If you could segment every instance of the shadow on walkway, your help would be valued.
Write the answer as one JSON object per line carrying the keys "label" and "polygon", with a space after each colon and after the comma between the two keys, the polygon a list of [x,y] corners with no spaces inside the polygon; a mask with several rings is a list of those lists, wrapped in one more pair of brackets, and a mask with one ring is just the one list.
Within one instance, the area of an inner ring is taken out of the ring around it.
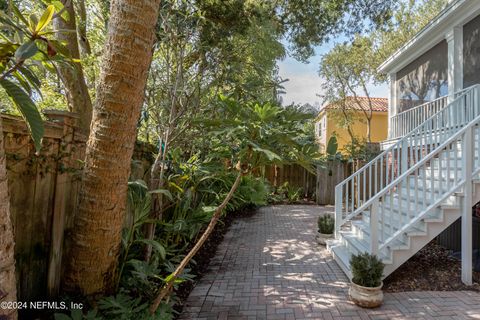
{"label": "shadow on walkway", "polygon": [[368,310],[357,307],[348,300],[348,280],[328,252],[315,241],[317,216],[325,212],[333,212],[333,207],[289,205],[262,207],[254,216],[236,220],[231,226],[210,265],[209,269],[191,293],[187,301],[180,319],[433,319],[480,319],[480,294],[472,292],[417,292],[386,294],[384,305],[378,309]]}

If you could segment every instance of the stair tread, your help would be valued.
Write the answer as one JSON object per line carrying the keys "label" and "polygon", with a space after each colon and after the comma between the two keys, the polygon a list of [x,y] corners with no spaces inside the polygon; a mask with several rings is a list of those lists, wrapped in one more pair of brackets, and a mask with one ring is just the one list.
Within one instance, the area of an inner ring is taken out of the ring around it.
{"label": "stair tread", "polygon": [[[426,223],[431,223],[436,222],[443,221],[443,213],[439,210],[434,210],[426,214],[426,216],[421,219],[414,224],[412,224],[406,232],[411,234],[411,235],[415,234],[415,231],[422,232],[426,232],[426,229],[422,226]],[[393,234],[398,230],[399,230],[398,226],[403,226],[404,222],[399,220],[397,216],[389,217],[391,216],[386,216],[384,220],[379,219],[379,223],[385,227],[386,235],[390,236],[392,232],[390,232],[390,223],[392,223]],[[370,221],[369,219],[369,215],[365,215],[363,219],[364,223],[369,226]],[[379,230],[381,229],[379,226]]]}
{"label": "stair tread", "polygon": [[[360,221],[352,221],[352,225],[361,230],[367,234],[370,234],[370,225],[368,222],[359,220]],[[416,225],[412,225],[405,231],[405,233],[410,236],[412,235],[423,234],[421,235],[426,234],[426,230]],[[395,232],[400,229],[399,228],[394,226]],[[382,226],[380,222],[379,230],[383,229],[382,228]],[[385,224],[385,225],[389,227],[389,224]]]}
{"label": "stair tread", "polygon": [[[403,210],[407,209],[407,207],[411,210],[415,210],[415,200],[417,200],[417,205],[420,209],[423,204],[423,198],[418,197],[418,199],[414,199],[416,194],[414,190],[410,190],[410,199],[408,199],[407,193],[403,194],[400,199],[397,194],[393,196],[393,204],[391,198],[386,196],[384,204],[380,207],[385,207],[385,209],[390,209],[393,205],[393,211],[398,212],[401,210],[405,213]],[[444,208],[460,208],[459,198],[458,200],[459,195],[450,195],[439,204],[439,207]],[[428,206],[432,203],[430,198],[426,198],[425,204]],[[438,195],[440,193],[434,193]]]}
{"label": "stair tread", "polygon": [[[451,224],[460,213],[465,188],[458,183],[463,179],[465,146],[463,138],[454,139],[449,145],[440,150],[439,146],[467,123],[453,125],[447,116],[448,123],[438,128],[416,133],[407,140],[400,138],[400,142],[402,146],[408,145],[408,151],[404,152],[406,148],[393,147],[389,158],[383,158],[385,164],[391,163],[393,158],[395,163],[383,168],[383,178],[387,185],[392,181],[392,177],[397,179],[403,171],[396,171],[404,168],[401,156],[407,154],[408,160],[421,157],[420,161],[430,155],[429,160],[424,162],[415,172],[396,184],[380,198],[375,226],[378,231],[380,245],[386,239],[397,233],[397,237],[381,250],[378,255],[383,262],[390,265],[387,276],[410,257],[422,246],[432,239]],[[365,210],[345,224],[339,234],[339,238],[331,250],[335,252],[335,259],[344,263],[342,267],[350,278],[349,260],[352,253],[370,251],[371,239],[370,211]],[[480,161],[480,147],[477,143],[480,139],[480,125],[476,124],[473,131],[475,145],[472,149],[473,166],[477,168]],[[365,197],[365,193],[374,195],[377,190],[365,190],[366,186],[373,189],[370,176],[370,184],[360,184],[367,178],[365,170],[363,178],[359,176],[356,182],[354,195],[358,191],[358,198]],[[477,193],[480,182],[480,173],[472,179]],[[408,163],[407,169],[413,168],[414,163]],[[364,202],[359,201],[358,207]],[[432,157],[432,151],[437,153]],[[374,170],[378,170],[376,163]],[[377,186],[377,177],[374,184]],[[422,219],[418,216],[423,213]],[[362,187],[366,192],[361,192]],[[402,229],[406,230],[399,234]],[[353,179],[352,188],[355,183]]]}
{"label": "stair tread", "polygon": [[[361,239],[356,236],[352,231],[341,231],[341,234],[344,239],[352,245],[360,252],[370,252],[368,239]],[[378,255],[382,260],[386,261],[390,261],[391,257],[387,253],[382,251]]]}

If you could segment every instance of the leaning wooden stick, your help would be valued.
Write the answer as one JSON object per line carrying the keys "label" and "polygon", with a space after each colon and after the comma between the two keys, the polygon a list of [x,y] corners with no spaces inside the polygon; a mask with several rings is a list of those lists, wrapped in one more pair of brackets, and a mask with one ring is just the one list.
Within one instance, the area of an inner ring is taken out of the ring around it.
{"label": "leaning wooden stick", "polygon": [[161,302],[169,293],[172,289],[175,281],[182,273],[184,269],[199,250],[203,245],[213,231],[216,224],[221,216],[222,212],[226,206],[233,196],[233,195],[240,184],[241,178],[245,173],[240,170],[237,176],[235,181],[226,197],[220,205],[215,211],[208,226],[207,227],[201,237],[195,245],[191,250],[184,258],[165,284],[159,291],[155,299],[152,303],[149,310],[151,314],[154,314],[158,308]]}

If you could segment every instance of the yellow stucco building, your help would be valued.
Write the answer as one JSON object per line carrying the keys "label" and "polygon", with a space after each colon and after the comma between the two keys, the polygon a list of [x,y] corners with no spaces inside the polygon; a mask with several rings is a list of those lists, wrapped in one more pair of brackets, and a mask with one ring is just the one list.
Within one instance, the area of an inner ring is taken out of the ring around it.
{"label": "yellow stucco building", "polygon": [[[345,111],[350,122],[350,127],[353,134],[359,141],[366,139],[367,129],[367,123],[363,110],[369,110],[369,103],[367,97],[358,97],[355,99],[352,97],[346,97],[344,101],[329,104],[322,107],[316,119],[315,126],[315,135],[320,147],[320,152],[325,152],[329,140],[332,135],[337,136],[338,147],[338,151],[343,152],[345,145],[351,143],[351,138],[348,132],[344,113]],[[388,130],[388,100],[385,98],[370,98],[372,105],[371,134],[371,143],[386,141]]]}

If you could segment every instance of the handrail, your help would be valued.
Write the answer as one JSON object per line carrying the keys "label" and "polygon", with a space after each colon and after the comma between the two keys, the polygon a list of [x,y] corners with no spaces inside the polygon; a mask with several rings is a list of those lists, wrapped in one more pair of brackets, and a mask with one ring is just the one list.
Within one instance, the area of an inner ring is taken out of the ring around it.
{"label": "handrail", "polygon": [[421,160],[407,170],[383,189],[379,192],[373,197],[356,209],[356,211],[362,211],[364,210],[380,197],[384,195],[391,189],[398,185],[399,181],[410,175],[416,171],[420,167],[428,162],[444,148],[466,131],[476,120],[480,120],[480,116],[477,116],[474,120],[470,121],[468,125],[464,126],[452,136],[444,142],[439,145],[431,152]]}
{"label": "handrail", "polygon": [[[403,177],[405,172],[410,172],[411,166],[418,163],[440,145],[440,138],[448,138],[452,133],[453,129],[462,127],[467,119],[470,111],[464,107],[468,104],[465,99],[474,99],[473,94],[479,86],[475,85],[465,90],[454,99],[448,106],[429,118],[424,122],[372,160],[366,165],[336,186],[336,202],[335,206],[336,216],[335,228],[337,235],[342,224],[366,208],[387,191],[394,186],[395,181]],[[408,151],[408,145],[415,146],[414,151]],[[465,101],[465,106],[461,103]]]}
{"label": "handrail", "polygon": [[443,96],[439,98],[420,105],[414,108],[405,111],[394,116],[390,120],[390,134],[389,138],[397,138],[403,136],[410,131],[415,128],[426,120],[431,116],[442,110],[447,104],[448,98],[447,96]]}
{"label": "handrail", "polygon": [[[427,119],[426,115],[430,114],[430,116],[440,111],[447,106],[448,95],[446,95],[424,103],[394,115],[389,119],[390,125],[389,139],[396,139],[404,135],[412,130]],[[475,86],[474,85],[458,91],[454,93],[454,98],[455,98]],[[429,110],[430,107],[434,110]]]}
{"label": "handrail", "polygon": [[401,112],[394,115],[392,118],[400,116],[407,113],[416,111],[418,109],[423,108],[428,105],[440,101],[438,100],[442,100],[449,97],[447,96],[449,95],[445,95],[437,98],[436,99],[425,102],[419,105]]}
{"label": "handrail", "polygon": [[[455,133],[437,147],[420,161],[410,168],[387,187],[376,195],[376,196],[365,203],[362,207],[366,208],[379,198],[385,195],[389,191],[393,189],[407,177],[413,174],[423,166],[440,154],[445,149],[469,131],[470,131],[470,135],[473,127],[479,124],[480,120],[480,115],[477,115],[474,119],[469,121],[467,125],[463,126],[460,130]],[[454,191],[461,187],[467,180],[462,176],[461,179],[439,198],[435,203],[431,203],[427,209],[433,208],[446,198]],[[410,224],[405,224],[388,238],[387,238],[379,248],[381,250],[409,228]],[[409,221],[410,223],[419,221],[429,210],[424,210],[422,214]],[[474,174],[478,171],[478,168],[471,173]],[[467,150],[471,153],[473,150]],[[363,210],[360,207],[359,210]]]}

